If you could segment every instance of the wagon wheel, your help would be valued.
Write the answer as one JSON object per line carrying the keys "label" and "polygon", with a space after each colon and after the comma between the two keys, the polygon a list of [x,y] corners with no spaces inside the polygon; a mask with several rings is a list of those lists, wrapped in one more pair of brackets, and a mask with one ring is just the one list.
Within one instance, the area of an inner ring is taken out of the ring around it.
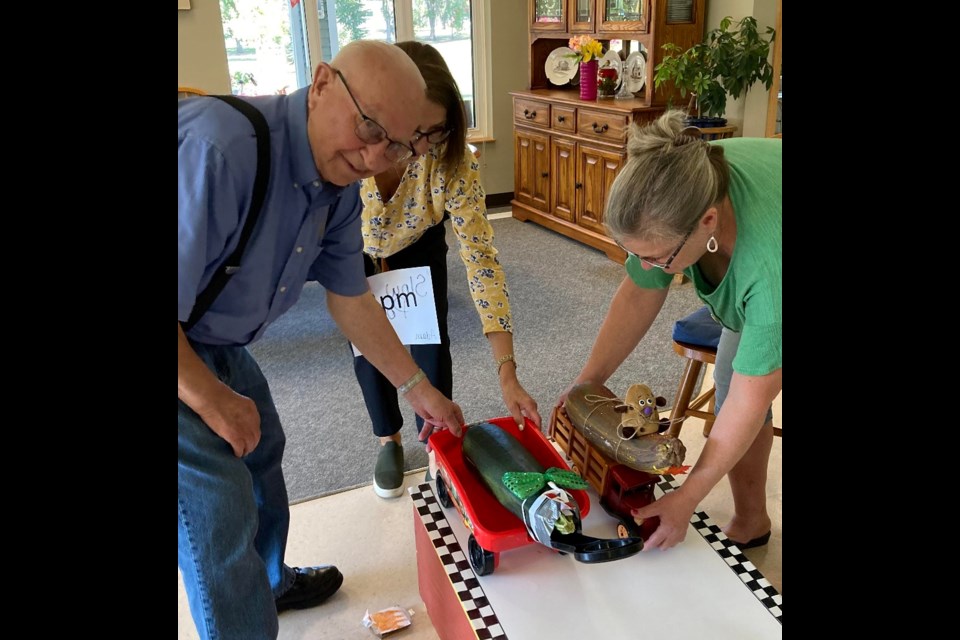
{"label": "wagon wheel", "polygon": [[639,527],[632,521],[624,519],[625,520],[620,520],[617,526],[617,534],[620,539],[637,537],[641,537],[641,532]]}
{"label": "wagon wheel", "polygon": [[436,488],[437,498],[442,507],[446,508],[450,508],[453,504],[449,496],[446,485],[442,478],[438,473],[436,480]]}
{"label": "wagon wheel", "polygon": [[491,574],[495,568],[495,554],[482,548],[476,540],[474,535],[470,534],[468,541],[468,552],[470,563],[475,573],[480,576]]}

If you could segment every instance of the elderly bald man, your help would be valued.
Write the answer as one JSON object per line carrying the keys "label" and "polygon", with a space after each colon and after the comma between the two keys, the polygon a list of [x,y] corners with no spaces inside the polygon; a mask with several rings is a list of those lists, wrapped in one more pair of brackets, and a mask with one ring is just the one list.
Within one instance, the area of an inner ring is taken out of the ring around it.
{"label": "elderly bald man", "polygon": [[316,606],[337,591],[344,578],[334,566],[290,568],[284,562],[290,511],[281,466],[285,437],[266,381],[246,346],[261,337],[266,327],[296,303],[306,280],[316,280],[325,287],[330,313],[344,334],[397,387],[428,424],[423,439],[435,428],[446,428],[459,435],[463,417],[459,407],[431,386],[401,343],[368,288],[364,275],[358,182],[408,158],[420,134],[431,123],[421,120],[426,107],[425,84],[412,60],[399,48],[376,42],[355,42],[343,48],[332,64],[319,64],[310,86],[288,95],[245,99],[264,117],[269,130],[269,181],[257,221],[238,266],[217,294],[207,288],[237,247],[251,204],[258,165],[257,141],[251,121],[232,105],[210,96],[178,102],[178,559],[196,627],[203,638],[276,638],[279,611]]}

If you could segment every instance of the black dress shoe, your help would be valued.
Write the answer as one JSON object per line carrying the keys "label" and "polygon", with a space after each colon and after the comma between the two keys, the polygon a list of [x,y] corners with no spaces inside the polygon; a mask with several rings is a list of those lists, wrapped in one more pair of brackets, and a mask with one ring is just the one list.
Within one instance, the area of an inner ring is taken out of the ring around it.
{"label": "black dress shoe", "polygon": [[339,589],[343,581],[343,576],[335,566],[330,565],[325,566],[301,568],[297,567],[293,568],[296,575],[293,585],[282,595],[275,600],[277,611],[279,613],[289,609],[304,609],[318,605],[331,596]]}

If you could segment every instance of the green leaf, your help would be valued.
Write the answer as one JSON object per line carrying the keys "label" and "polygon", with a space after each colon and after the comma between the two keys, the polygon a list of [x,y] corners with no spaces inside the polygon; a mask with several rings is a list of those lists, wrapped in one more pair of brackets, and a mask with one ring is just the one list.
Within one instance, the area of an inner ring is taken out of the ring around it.
{"label": "green leaf", "polygon": [[706,34],[703,42],[696,44],[685,50],[674,44],[663,45],[664,57],[655,68],[655,88],[670,82],[683,97],[689,92],[696,94],[699,107],[705,115],[722,115],[725,110],[727,93],[738,99],[742,98],[756,82],[762,82],[768,89],[773,85],[774,71],[768,61],[770,46],[775,38],[775,30],[767,26],[762,37],[759,31],[756,19],[749,15],[738,22],[727,16],[721,20],[719,28],[712,30]]}
{"label": "green leaf", "polygon": [[546,471],[546,475],[547,479],[564,488],[575,489],[586,489],[590,486],[582,477],[572,471],[553,467]]}
{"label": "green leaf", "polygon": [[504,472],[502,479],[503,484],[516,496],[522,500],[535,493],[546,485],[544,474],[533,472]]}

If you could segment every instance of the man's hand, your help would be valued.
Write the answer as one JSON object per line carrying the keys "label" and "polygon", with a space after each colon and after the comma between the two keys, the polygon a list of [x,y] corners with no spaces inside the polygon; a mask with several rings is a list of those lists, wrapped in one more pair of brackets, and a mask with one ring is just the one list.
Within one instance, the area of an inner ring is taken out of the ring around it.
{"label": "man's hand", "polygon": [[208,427],[228,443],[237,457],[242,457],[252,452],[258,444],[261,436],[259,412],[253,400],[235,392],[217,378],[197,355],[188,341],[178,321],[178,397],[200,417]]}
{"label": "man's hand", "polygon": [[211,429],[231,446],[236,456],[241,457],[252,453],[259,443],[261,436],[261,424],[258,410],[253,400],[224,387],[225,393],[220,395],[210,409],[198,414]]}
{"label": "man's hand", "polygon": [[419,440],[427,442],[427,453],[431,450],[429,443],[429,436],[436,430],[448,429],[454,436],[461,437],[464,420],[460,407],[441,393],[425,379],[409,391],[405,397],[417,414],[424,418],[424,425],[419,435]]}

